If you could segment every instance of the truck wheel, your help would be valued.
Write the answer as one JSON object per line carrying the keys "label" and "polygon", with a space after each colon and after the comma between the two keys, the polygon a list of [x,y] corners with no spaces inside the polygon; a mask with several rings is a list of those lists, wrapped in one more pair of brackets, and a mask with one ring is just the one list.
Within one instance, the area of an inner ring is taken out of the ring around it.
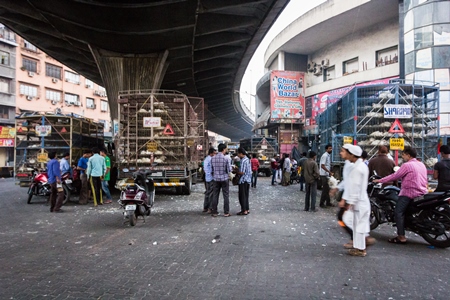
{"label": "truck wheel", "polygon": [[191,193],[192,187],[192,178],[190,175],[189,177],[185,182],[185,186],[183,188],[183,194],[188,195],[192,194]]}
{"label": "truck wheel", "polygon": [[269,170],[266,170],[265,173],[266,177],[270,177],[272,174],[273,173]]}

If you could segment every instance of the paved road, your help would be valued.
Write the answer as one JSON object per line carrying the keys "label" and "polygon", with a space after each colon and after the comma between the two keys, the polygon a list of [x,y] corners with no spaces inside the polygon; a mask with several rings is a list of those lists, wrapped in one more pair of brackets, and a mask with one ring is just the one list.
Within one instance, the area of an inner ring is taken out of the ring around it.
{"label": "paved road", "polygon": [[[365,258],[348,256],[342,246],[347,240],[345,233],[337,226],[334,209],[321,209],[315,213],[302,211],[304,194],[299,191],[299,186],[271,186],[267,178],[260,177],[257,189],[251,189],[250,204],[251,212],[250,216],[212,217],[202,213],[203,185],[198,183],[189,197],[158,193],[153,213],[144,224],[141,220],[134,228],[124,225],[117,203],[97,208],[72,204],[65,206],[62,214],[50,213],[43,199],[30,205],[26,205],[26,189],[15,186],[11,179],[0,179],[0,267],[0,299],[411,299],[450,299],[450,249],[432,249],[419,237],[409,233],[409,245],[392,245],[385,241],[395,232],[392,227],[385,224],[371,234],[378,239],[378,243],[370,248]],[[238,212],[237,187],[231,187],[231,213]],[[221,235],[218,243],[211,243],[216,235]]]}

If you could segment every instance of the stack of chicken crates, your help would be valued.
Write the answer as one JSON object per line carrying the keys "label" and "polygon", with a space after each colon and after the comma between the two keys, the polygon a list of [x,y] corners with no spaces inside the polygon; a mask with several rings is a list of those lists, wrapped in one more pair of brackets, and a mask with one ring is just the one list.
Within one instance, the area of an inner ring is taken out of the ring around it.
{"label": "stack of chicken crates", "polygon": [[[178,193],[191,194],[192,184],[196,182],[198,165],[204,155],[202,143],[205,134],[204,121],[204,102],[202,98],[191,98],[177,91],[157,90],[139,90],[137,91],[123,91],[119,93],[119,130],[116,142],[119,168],[119,178],[130,178],[133,172],[142,169],[150,169],[154,171],[152,175],[156,187],[174,187]],[[122,189],[120,181],[117,187]]]}
{"label": "stack of chicken crates", "polygon": [[[333,148],[332,159],[335,167],[341,167],[343,162],[339,154],[340,149],[344,143],[355,143],[368,153],[369,159],[377,153],[379,145],[385,145],[389,148],[391,138],[399,139],[404,142],[404,146],[412,146],[418,151],[418,159],[424,162],[428,169],[432,169],[437,160],[437,148],[439,137],[439,86],[431,83],[407,83],[403,80],[396,79],[386,84],[378,84],[354,87],[338,101],[331,105],[318,117],[319,131],[321,136],[320,153],[324,153],[325,144],[332,144]],[[389,112],[393,109],[410,109],[410,114],[389,116]],[[390,150],[391,155],[394,156],[394,151]],[[400,157],[398,164],[402,162]]]}

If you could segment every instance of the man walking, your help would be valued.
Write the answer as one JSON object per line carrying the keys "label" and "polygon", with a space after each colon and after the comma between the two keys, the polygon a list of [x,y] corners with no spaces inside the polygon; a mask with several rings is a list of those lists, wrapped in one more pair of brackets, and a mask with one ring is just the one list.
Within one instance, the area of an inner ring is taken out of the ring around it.
{"label": "man walking", "polygon": [[288,153],[284,153],[284,158],[283,167],[282,165],[283,172],[282,185],[285,186],[289,185],[290,180],[291,166],[291,162],[289,158],[289,154]]}
{"label": "man walking", "polygon": [[274,185],[275,185],[275,179],[277,174],[278,168],[278,154],[274,154],[274,156],[271,160],[272,177],[272,181],[271,184]]}
{"label": "man walking", "polygon": [[102,156],[99,155],[99,150],[96,146],[91,151],[95,154],[89,158],[88,162],[87,173],[87,177],[90,183],[94,201],[94,206],[101,205],[103,204],[102,197],[101,186],[101,182],[104,175],[106,171],[106,167],[105,160]]}
{"label": "man walking", "polygon": [[428,182],[427,177],[427,171],[425,165],[416,159],[417,155],[417,151],[409,146],[405,146],[402,153],[403,163],[398,171],[388,176],[378,180],[374,180],[374,182],[386,183],[394,180],[402,179],[401,188],[395,210],[395,220],[397,228],[397,236],[388,240],[390,243],[405,244],[406,240],[404,222],[405,213],[410,203],[414,198],[422,196],[428,192],[427,186]]}
{"label": "man walking", "polygon": [[89,158],[91,155],[91,151],[89,150],[85,150],[82,157],[79,159],[78,163],[77,168],[80,172],[81,187],[79,200],[79,204],[82,205],[86,205],[88,202],[88,192],[89,188],[86,171]]}
{"label": "man walking", "polygon": [[214,148],[210,148],[208,152],[208,156],[204,159],[203,166],[203,168],[205,176],[205,190],[206,190],[204,198],[204,205],[203,212],[211,213],[212,211],[212,203],[214,188],[214,182],[213,178],[211,160],[214,155],[215,155],[216,151]]}
{"label": "man walking", "polygon": [[217,218],[218,214],[218,206],[220,191],[222,190],[224,201],[224,217],[230,217],[229,208],[229,172],[231,172],[231,165],[230,160],[225,157],[225,153],[227,149],[225,144],[221,143],[218,147],[218,154],[211,158],[212,171],[214,182],[214,189],[212,207],[212,216]]}
{"label": "man walking", "polygon": [[320,163],[320,175],[322,186],[322,191],[320,201],[320,206],[321,208],[325,208],[327,206],[334,206],[331,202],[329,193],[330,189],[328,181],[329,177],[334,175],[331,171],[331,158],[332,146],[328,144],[328,145],[325,146],[325,153],[321,156]]}
{"label": "man walking", "polygon": [[256,188],[257,179],[259,166],[260,166],[259,162],[255,153],[252,154],[252,159],[250,160],[251,166],[252,175],[251,180],[251,187]]}
{"label": "man walking", "polygon": [[302,156],[298,162],[298,167],[300,167],[300,191],[303,191],[304,189],[305,178],[304,175],[304,165],[307,160],[308,160],[306,151],[305,153],[304,151],[302,154]]}
{"label": "man walking", "polygon": [[[47,164],[48,183],[49,183],[51,187],[50,202],[50,212],[64,212],[61,208],[63,204],[64,192],[62,188],[60,164],[56,157],[56,153],[52,151],[49,155],[50,160]],[[58,191],[58,184],[61,187]]]}
{"label": "man walking", "polygon": [[105,193],[107,199],[102,203],[108,204],[112,203],[112,197],[109,188],[110,173],[111,167],[111,163],[110,159],[107,155],[105,149],[101,149],[103,150],[100,150],[100,154],[105,160],[106,171],[101,182],[102,189]]}
{"label": "man walking", "polygon": [[317,192],[317,180],[320,178],[319,171],[316,161],[317,154],[313,151],[309,151],[309,158],[303,162],[303,166],[302,171],[304,173],[305,183],[305,189],[306,193],[305,198],[305,204],[304,211],[309,211],[315,212],[316,210],[315,206],[316,202]]}
{"label": "man walking", "polygon": [[245,149],[240,147],[237,151],[238,155],[241,160],[240,168],[235,172],[241,176],[238,186],[238,192],[239,202],[241,207],[241,211],[236,214],[239,215],[248,215],[249,211],[249,185],[252,179],[251,174],[252,174],[251,165]]}

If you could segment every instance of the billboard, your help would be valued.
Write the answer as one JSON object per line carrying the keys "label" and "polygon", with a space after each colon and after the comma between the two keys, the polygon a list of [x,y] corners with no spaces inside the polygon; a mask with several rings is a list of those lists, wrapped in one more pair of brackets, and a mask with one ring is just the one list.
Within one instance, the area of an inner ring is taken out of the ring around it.
{"label": "billboard", "polygon": [[305,102],[304,93],[304,80],[305,74],[301,72],[283,71],[272,71],[270,79],[271,84],[270,91],[271,112],[270,119],[270,123],[303,123],[304,117],[304,108]]}

